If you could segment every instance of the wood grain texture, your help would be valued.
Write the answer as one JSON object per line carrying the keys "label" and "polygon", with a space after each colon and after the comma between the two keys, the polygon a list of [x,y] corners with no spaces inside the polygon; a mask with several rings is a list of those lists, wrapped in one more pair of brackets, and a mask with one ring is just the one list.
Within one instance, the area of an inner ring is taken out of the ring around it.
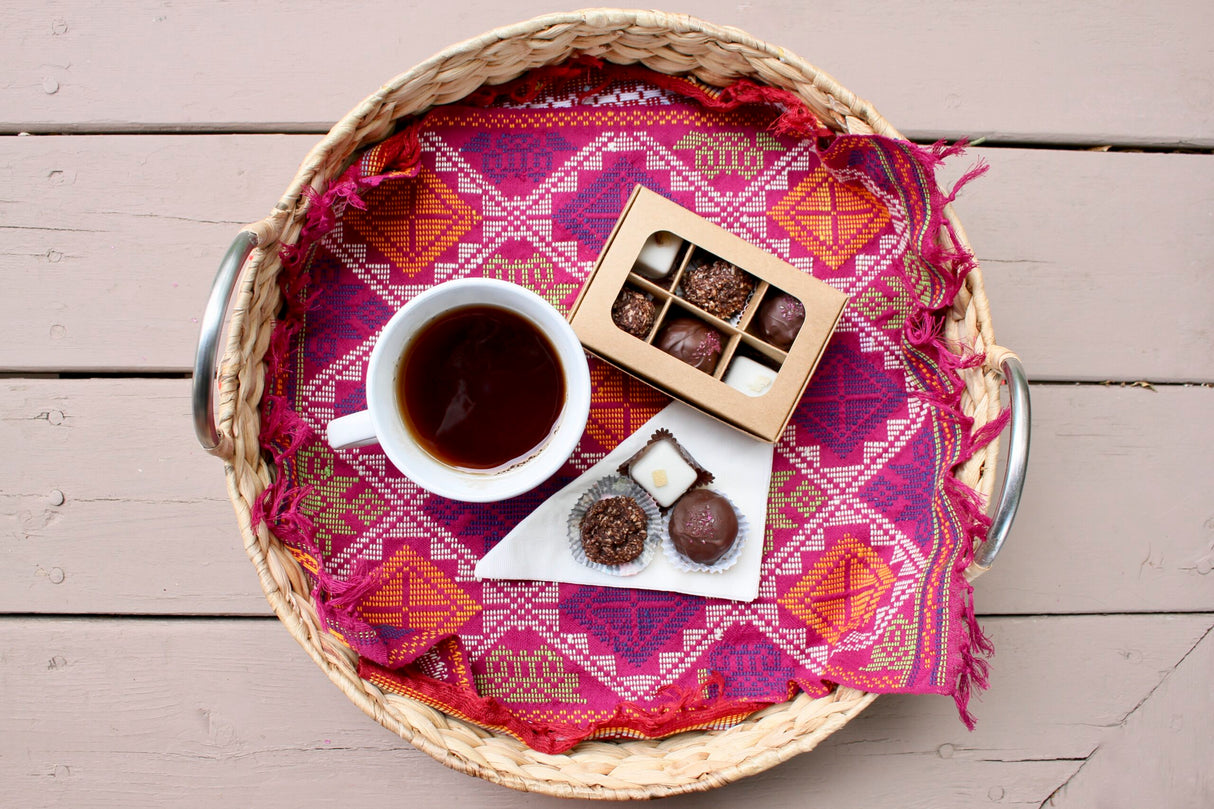
{"label": "wood grain texture", "polygon": [[[550,3],[293,2],[239,3],[151,0],[101,4],[72,0],[0,3],[0,133],[96,133],[69,137],[0,137],[0,730],[0,806],[179,807],[431,804],[562,809],[571,803],[513,792],[445,769],[360,713],[270,617],[227,500],[220,463],[199,451],[191,434],[188,379],[54,379],[59,372],[188,372],[202,307],[219,259],[241,226],[268,213],[321,132],[383,82],[452,42],[553,9]],[[728,788],[664,801],[662,807],[758,807],[1211,806],[1214,588],[1214,387],[1131,388],[1034,384],[1033,455],[1022,510],[995,568],[978,582],[977,605],[997,649],[989,693],[972,705],[980,725],[967,734],[947,697],[885,696],[816,750]],[[993,168],[955,204],[982,262],[997,336],[1023,357],[1033,381],[1214,382],[1214,156],[1007,148],[1011,145],[1214,147],[1214,4],[1189,0],[1091,5],[981,0],[965,4],[691,0],[678,8],[788,48],[827,70],[912,138],[990,137],[1005,147],[972,150]],[[944,170],[946,181],[967,167],[964,157]]]}
{"label": "wood grain texture", "polygon": [[[0,612],[202,614],[269,614],[225,495],[221,463],[197,449],[189,429],[189,380],[0,380],[0,444],[22,461],[0,467]],[[978,584],[977,606],[985,614],[1214,610],[1210,572],[1214,562],[1214,513],[1207,493],[1214,476],[1214,389],[1169,387],[1154,391],[1097,386],[1034,386],[1034,446],[1022,511],[995,566]]]}
{"label": "wood grain texture", "polygon": [[189,380],[0,380],[0,445],[14,462],[0,463],[0,606],[3,612],[270,614],[253,567],[246,556],[225,487],[222,464],[197,448],[190,419]]}
{"label": "wood grain texture", "polygon": [[[690,0],[677,8],[718,24],[732,25],[802,56],[838,78],[851,91],[871,100],[894,125],[911,135],[951,137],[989,135],[1021,141],[1214,145],[1214,55],[1206,40],[1214,25],[1214,9],[1209,4],[1173,0],[1152,4],[1120,2],[1099,8],[1034,0],[1010,5],[989,0],[942,9],[932,3],[888,0],[860,5],[833,0],[809,7],[790,0],[740,4],[717,0]],[[0,89],[1,129],[9,131],[113,131],[147,128],[278,131],[298,127],[321,131],[386,81],[447,45],[554,9],[551,3],[529,0],[509,5],[478,0],[457,4],[318,2],[239,4],[150,0],[101,7],[78,0],[18,0],[0,11],[0,52],[7,80]]]}
{"label": "wood grain texture", "polygon": [[[210,807],[226,802],[255,806],[386,804],[407,796],[422,804],[568,807],[571,803],[523,795],[444,769],[359,713],[274,622],[255,620],[7,620],[0,620],[0,702],[8,731],[0,737],[0,781],[14,806]],[[706,794],[663,801],[675,807],[784,806],[968,808],[988,802],[1038,805],[1100,746],[1210,627],[1210,616],[1103,617],[992,620],[990,630],[1001,650],[990,692],[976,708],[980,724],[975,734],[964,731],[948,698],[886,696],[816,750],[760,775]],[[1209,735],[1201,736],[1196,753],[1212,753]]]}
{"label": "wood grain texture", "polygon": [[[1214,156],[974,149],[972,153],[990,162],[990,172],[963,190],[955,206],[979,258],[998,342],[1020,352],[1031,379],[1090,380],[1214,381],[1214,243]],[[943,182],[950,183],[971,161],[954,160],[943,173]]]}
{"label": "wood grain texture", "polygon": [[[285,188],[314,136],[108,137],[0,138],[0,271],[9,293],[0,297],[0,370],[34,372],[50,370],[187,371],[192,365],[200,316],[218,261],[242,224],[263,217]],[[983,265],[996,336],[1021,354],[1033,379],[1214,380],[1210,311],[1214,311],[1214,237],[1214,157],[976,148],[972,154],[991,162],[991,173],[963,191],[957,207]],[[951,164],[945,178],[954,177],[972,162],[964,157]],[[1166,317],[1144,314],[1143,302],[1166,307]]]}
{"label": "wood grain texture", "polygon": [[1203,387],[1134,388],[1054,385],[1032,387],[1033,431],[1028,477],[1020,513],[993,568],[978,583],[978,607],[985,613],[1039,613],[1171,610],[1214,610],[1214,503],[1209,496],[1214,475],[1214,389]]}
{"label": "wood grain texture", "polygon": [[[1050,807],[1149,806],[1166,796],[1170,809],[1206,809],[1214,804],[1214,773],[1209,765],[1214,757],[1214,745],[1210,740],[1208,721],[1214,714],[1214,692],[1209,683],[1210,672],[1214,670],[1214,635],[1208,632],[1147,698],[1140,702],[1084,764],[1047,802]],[[1163,755],[1153,756],[1149,766],[1143,766],[1143,752],[1166,751]],[[1128,771],[1136,774],[1131,780],[1123,777]]]}
{"label": "wood grain texture", "polygon": [[200,317],[220,259],[242,224],[260,219],[271,210],[314,138],[244,137],[143,137],[0,138],[0,237],[0,272],[10,293],[0,298],[0,336],[17,342],[0,348],[0,368],[7,370],[99,370],[183,371],[192,368]]}

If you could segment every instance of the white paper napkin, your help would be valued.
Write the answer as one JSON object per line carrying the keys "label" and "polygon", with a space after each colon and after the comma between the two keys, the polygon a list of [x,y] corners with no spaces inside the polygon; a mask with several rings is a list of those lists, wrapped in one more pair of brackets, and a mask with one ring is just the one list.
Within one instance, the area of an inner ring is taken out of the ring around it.
{"label": "white paper napkin", "polygon": [[[773,455],[773,446],[747,436],[677,401],[666,407],[587,472],[546,501],[497,544],[474,567],[477,578],[539,580],[615,587],[673,591],[747,602],[757,598]],[[575,560],[569,548],[567,523],[570,511],[585,489],[600,478],[611,474],[648,441],[656,429],[667,428],[700,465],[715,475],[711,487],[728,496],[748,520],[751,530],[736,565],[722,573],[691,573],[676,569],[659,550],[652,563],[639,574],[625,578],[591,570]]]}

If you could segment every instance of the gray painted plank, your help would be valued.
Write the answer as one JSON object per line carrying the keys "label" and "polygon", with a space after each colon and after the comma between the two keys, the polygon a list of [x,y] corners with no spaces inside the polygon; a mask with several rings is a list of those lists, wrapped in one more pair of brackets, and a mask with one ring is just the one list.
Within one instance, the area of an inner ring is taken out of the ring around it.
{"label": "gray painted plank", "polygon": [[0,335],[16,342],[0,350],[0,369],[25,371],[115,370],[180,371],[191,369],[201,313],[220,258],[242,225],[267,215],[315,138],[245,137],[146,137],[1,138],[0,175],[5,190],[0,205],[0,271],[10,291],[0,301]]}
{"label": "gray painted plank", "polygon": [[221,463],[200,451],[192,435],[188,380],[0,380],[0,445],[18,461],[0,464],[0,610],[9,612],[126,613],[270,613],[247,557],[226,492]]}
{"label": "gray painted plank", "polygon": [[[314,136],[105,137],[0,138],[0,233],[0,269],[8,294],[0,297],[0,371],[98,370],[183,371],[191,367],[200,313],[219,258],[242,224],[264,216],[284,190]],[[1214,380],[1214,353],[1210,352],[1210,312],[1214,311],[1214,231],[1206,225],[1214,210],[1214,159],[1209,156],[976,149],[992,166],[991,173],[964,191],[957,207],[983,265],[998,339],[1020,352],[1033,379]],[[961,157],[948,171],[954,177],[971,162]]]}
{"label": "gray painted plank", "polygon": [[1039,613],[1135,611],[1149,609],[1145,604],[1168,604],[1162,610],[1211,610],[1214,606],[1214,588],[1210,573],[1214,563],[1214,504],[1209,497],[1214,474],[1214,389],[1206,387],[1163,387],[1156,389],[1064,385],[1032,387],[1034,421],[1029,471],[1021,512],[994,567],[978,583],[978,607],[985,613],[1023,612],[1031,603]]}
{"label": "gray painted plank", "polygon": [[[1214,381],[1214,271],[1214,158],[1208,155],[1148,154],[974,149],[992,165],[988,174],[963,189],[955,206],[980,261],[998,341],[1020,353],[1031,379],[1194,381]],[[943,175],[949,183],[969,162],[962,158],[949,165]]]}
{"label": "gray painted plank", "polygon": [[[1008,4],[988,0],[946,10],[927,2],[823,3],[810,8],[791,0],[740,4],[717,0],[690,0],[678,8],[720,24],[733,25],[794,52],[839,78],[848,89],[873,101],[889,120],[907,133],[931,136],[994,135],[1016,140],[1214,145],[1214,55],[1205,38],[1214,25],[1211,5],[1175,0],[1153,4],[1120,2],[1094,13],[1084,5],[1035,2]],[[301,2],[290,5],[135,2],[102,7],[76,0],[51,4],[21,0],[0,12],[0,47],[7,82],[0,89],[1,129],[12,131],[113,131],[147,127],[216,128],[249,127],[276,132],[285,127],[325,128],[387,80],[451,43],[552,10],[552,3],[529,0],[507,5],[476,0],[452,7],[410,3]]]}
{"label": "gray painted plank", "polygon": [[[276,622],[249,620],[9,620],[0,620],[0,702],[8,731],[0,737],[0,780],[13,805],[32,807],[71,805],[209,807],[224,801],[271,807],[339,802],[349,805],[409,800],[492,807],[572,805],[566,802],[523,795],[447,770],[366,718],[330,684]],[[1072,774],[1210,627],[1210,616],[1126,616],[1098,618],[998,619],[989,624],[1000,650],[991,689],[978,706],[979,730],[967,734],[947,697],[885,696],[819,748],[765,773],[705,795],[670,800],[672,806],[832,806],[970,807],[991,802],[1037,805]],[[1115,784],[1138,776],[1129,767],[1114,774]]]}
{"label": "gray painted plank", "polygon": [[[1208,720],[1214,713],[1214,692],[1209,683],[1210,672],[1214,670],[1214,637],[1209,632],[1127,718],[1116,732],[1095,752],[1085,765],[1050,798],[1049,807],[1146,806],[1159,803],[1164,795],[1170,809],[1206,809],[1214,804],[1214,775],[1209,764],[1214,760],[1214,741],[1208,731]],[[1165,751],[1163,755],[1153,756],[1150,766],[1142,767],[1144,750]],[[1131,771],[1137,776],[1127,780],[1118,776]]]}
{"label": "gray painted plank", "polygon": [[[189,430],[189,380],[0,380],[0,444],[21,461],[0,466],[0,612],[269,614],[225,496],[221,463],[197,449]],[[1209,572],[1214,562],[1214,516],[1209,509],[1208,482],[1214,479],[1214,389],[1168,387],[1153,391],[1097,386],[1035,386],[1034,396],[1034,449],[1023,510],[995,567],[978,584],[977,605],[986,614],[1214,610]]]}

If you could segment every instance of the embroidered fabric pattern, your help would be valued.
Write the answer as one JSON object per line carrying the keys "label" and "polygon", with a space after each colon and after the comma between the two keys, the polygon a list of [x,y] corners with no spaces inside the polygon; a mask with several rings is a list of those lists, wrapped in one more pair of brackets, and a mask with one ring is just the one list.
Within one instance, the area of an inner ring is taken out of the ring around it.
{"label": "embroidered fabric pattern", "polygon": [[[288,304],[271,350],[262,439],[282,470],[258,513],[316,577],[315,601],[328,628],[361,655],[364,678],[553,753],[589,738],[663,735],[695,728],[722,727],[800,690],[822,695],[838,683],[874,691],[952,694],[963,709],[971,683],[983,684],[986,643],[973,620],[970,587],[960,575],[985,524],[975,495],[957,484],[949,472],[1002,425],[975,434],[960,410],[958,368],[981,359],[949,351],[939,337],[939,314],[956,296],[970,260],[938,246],[945,196],[935,187],[934,168],[947,152],[873,137],[821,137],[823,130],[788,93],[742,84],[721,92],[639,69],[574,65],[482,93],[473,104],[436,108],[366,154],[314,201],[300,244],[284,250],[283,288]],[[400,305],[431,284],[474,274],[525,284],[567,312],[632,188],[640,182],[851,295],[852,304],[775,453],[760,597],[750,604],[665,593],[539,582],[476,581],[475,561],[543,500],[586,469],[667,403],[662,394],[592,358],[593,404],[585,436],[565,469],[537,490],[497,505],[466,505],[426,493],[399,474],[376,448],[332,452],[320,438],[326,421],[364,407],[364,373],[377,330]]]}

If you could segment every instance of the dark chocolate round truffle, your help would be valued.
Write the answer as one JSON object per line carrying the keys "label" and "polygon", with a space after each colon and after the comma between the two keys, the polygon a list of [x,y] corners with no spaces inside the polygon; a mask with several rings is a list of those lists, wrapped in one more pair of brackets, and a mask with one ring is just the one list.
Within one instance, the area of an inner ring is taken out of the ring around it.
{"label": "dark chocolate round truffle", "polygon": [[669,523],[669,534],[675,548],[691,561],[711,566],[727,554],[737,538],[738,526],[737,516],[728,500],[720,494],[703,488],[691,490],[677,501],[671,513]]}
{"label": "dark chocolate round truffle", "polygon": [[648,518],[644,511],[632,497],[618,496],[600,500],[591,505],[581,522],[580,529],[583,546],[587,558],[596,563],[607,565],[617,565],[632,561],[641,555],[647,535]]}
{"label": "dark chocolate round truffle", "polygon": [[709,313],[726,320],[741,312],[754,286],[753,278],[732,264],[719,259],[709,263],[704,263],[686,270],[681,283],[684,298]]}
{"label": "dark chocolate round truffle", "polygon": [[795,298],[785,293],[770,298],[764,302],[758,314],[758,330],[761,337],[776,347],[785,350],[790,349],[805,320],[805,310],[803,304]]}
{"label": "dark chocolate round truffle", "polygon": [[655,302],[647,296],[635,289],[623,288],[617,297],[611,308],[611,316],[614,323],[623,330],[643,340],[648,334],[656,317],[657,309]]}
{"label": "dark chocolate round truffle", "polygon": [[676,318],[668,323],[659,333],[655,344],[659,349],[696,368],[707,373],[713,373],[722,352],[722,341],[719,333],[702,322],[692,318]]}

